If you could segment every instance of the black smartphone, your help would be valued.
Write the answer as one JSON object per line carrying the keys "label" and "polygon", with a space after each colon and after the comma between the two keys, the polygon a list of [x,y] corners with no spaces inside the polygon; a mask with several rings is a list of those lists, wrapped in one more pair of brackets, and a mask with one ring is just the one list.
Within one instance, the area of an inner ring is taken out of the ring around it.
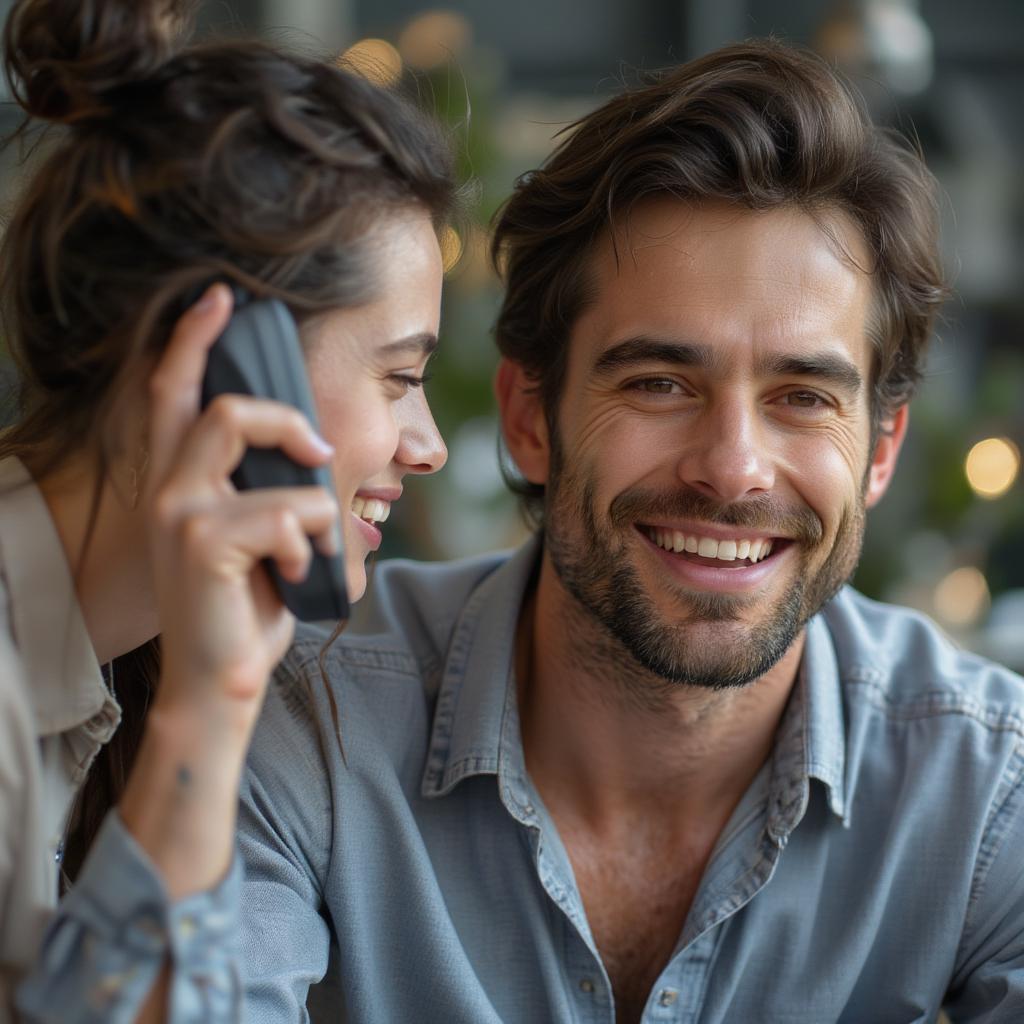
{"label": "black smartphone", "polygon": [[[219,394],[230,393],[271,399],[295,406],[319,430],[296,325],[287,307],[278,299],[252,299],[241,288],[233,288],[235,310],[226,328],[210,349],[202,387],[201,404],[204,409]],[[285,605],[301,621],[316,621],[346,619],[349,609],[345,583],[343,551],[329,557],[315,550],[308,574],[302,583],[293,583],[282,578],[271,558],[265,563]],[[279,449],[249,448],[231,478],[236,488],[321,486],[334,496],[330,466],[312,468],[298,464]]]}

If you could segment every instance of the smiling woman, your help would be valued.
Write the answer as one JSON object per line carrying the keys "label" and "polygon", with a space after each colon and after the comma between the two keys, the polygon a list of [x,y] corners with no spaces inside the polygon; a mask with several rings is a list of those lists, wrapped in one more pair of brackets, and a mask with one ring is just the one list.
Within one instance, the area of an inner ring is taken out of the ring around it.
{"label": "smiling woman", "polygon": [[[330,464],[340,507],[347,585],[352,600],[364,592],[366,559],[407,473],[434,472],[446,458],[420,384],[437,341],[442,266],[438,240],[455,203],[452,161],[443,135],[397,96],[335,66],[251,42],[186,44],[188,0],[18,0],[3,34],[5,60],[16,98],[28,115],[62,126],[54,148],[28,182],[3,240],[3,318],[20,374],[20,419],[0,437],[0,1021],[17,1011],[26,1020],[237,1019],[240,1013],[235,904],[239,872],[232,866],[238,778],[271,670],[286,649],[295,626],[263,567],[270,558],[286,580],[301,580],[315,548],[337,550],[339,505],[320,487],[236,492],[230,477],[247,447],[278,448],[307,467]],[[322,431],[278,403],[223,394],[200,413],[200,389],[208,351],[232,314],[229,284],[284,302],[298,324]],[[75,884],[54,915],[59,886]]]}
{"label": "smiling woman", "polygon": [[343,519],[346,548],[346,579],[350,600],[358,599],[366,588],[365,557],[380,546],[382,536],[379,527],[401,494],[401,478],[407,473],[434,472],[444,464],[446,453],[427,406],[423,388],[426,362],[436,348],[442,277],[441,256],[433,225],[423,212],[394,216],[377,228],[379,296],[357,307],[330,311],[310,325],[307,362],[321,426],[326,437],[336,439],[333,465],[339,504],[351,510]]}

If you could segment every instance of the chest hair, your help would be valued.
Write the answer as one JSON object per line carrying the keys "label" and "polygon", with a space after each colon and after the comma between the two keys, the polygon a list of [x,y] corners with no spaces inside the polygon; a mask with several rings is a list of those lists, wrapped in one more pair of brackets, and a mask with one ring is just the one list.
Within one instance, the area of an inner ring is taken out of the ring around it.
{"label": "chest hair", "polygon": [[564,837],[593,937],[613,987],[617,1024],[633,1024],[640,1018],[652,988],[674,950],[702,876],[711,844],[680,844],[657,834],[657,830],[643,827],[615,846],[575,833]]}

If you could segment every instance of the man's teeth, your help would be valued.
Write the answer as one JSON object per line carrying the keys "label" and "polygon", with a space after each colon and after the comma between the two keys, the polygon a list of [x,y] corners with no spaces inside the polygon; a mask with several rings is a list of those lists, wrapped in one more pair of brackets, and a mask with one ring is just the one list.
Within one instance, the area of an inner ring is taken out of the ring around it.
{"label": "man's teeth", "polygon": [[356,496],[352,503],[352,511],[358,517],[370,522],[385,522],[390,514],[390,503],[379,499],[366,499]]}
{"label": "man's teeth", "polygon": [[704,557],[727,561],[748,559],[755,563],[767,557],[771,552],[774,543],[770,539],[740,540],[722,540],[686,534],[675,530],[659,528],[653,528],[646,531],[657,545],[670,552],[689,552]]}

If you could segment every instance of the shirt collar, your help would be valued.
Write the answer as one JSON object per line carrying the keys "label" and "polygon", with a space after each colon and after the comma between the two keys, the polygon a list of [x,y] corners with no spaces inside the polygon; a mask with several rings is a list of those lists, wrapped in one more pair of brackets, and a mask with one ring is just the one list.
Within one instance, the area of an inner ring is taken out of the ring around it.
{"label": "shirt collar", "polygon": [[448,650],[438,695],[429,751],[421,788],[424,797],[447,795],[462,779],[472,774],[497,773],[500,758],[513,756],[521,769],[523,756],[518,724],[513,681],[514,656],[517,624],[523,598],[540,556],[541,538],[535,535],[477,587],[465,605],[457,621]]}
{"label": "shirt collar", "polygon": [[829,808],[849,828],[850,820],[845,781],[846,733],[839,669],[831,634],[821,614],[811,618],[806,630],[805,644],[797,679],[776,735],[772,764],[768,830],[776,839],[788,835],[804,816],[809,798],[809,780],[813,778],[822,782],[826,790]]}
{"label": "shirt collar", "polygon": [[0,566],[9,596],[10,616],[16,647],[25,667],[27,684],[40,736],[65,732],[100,714],[116,725],[117,705],[105,684],[75,595],[72,577],[62,546],[44,498],[23,463],[14,456],[0,461]]}
{"label": "shirt collar", "polygon": [[[525,776],[513,674],[516,627],[523,598],[540,556],[541,538],[536,535],[476,588],[463,609],[452,635],[439,690],[430,746],[421,788],[424,796],[446,796],[462,779],[475,774],[497,774],[500,762],[507,781]],[[769,829],[776,837],[790,833],[806,811],[810,777],[820,780],[826,788],[830,810],[849,826],[845,784],[845,726],[837,658],[828,627],[820,614],[809,621],[798,677],[777,734],[772,759]]]}

